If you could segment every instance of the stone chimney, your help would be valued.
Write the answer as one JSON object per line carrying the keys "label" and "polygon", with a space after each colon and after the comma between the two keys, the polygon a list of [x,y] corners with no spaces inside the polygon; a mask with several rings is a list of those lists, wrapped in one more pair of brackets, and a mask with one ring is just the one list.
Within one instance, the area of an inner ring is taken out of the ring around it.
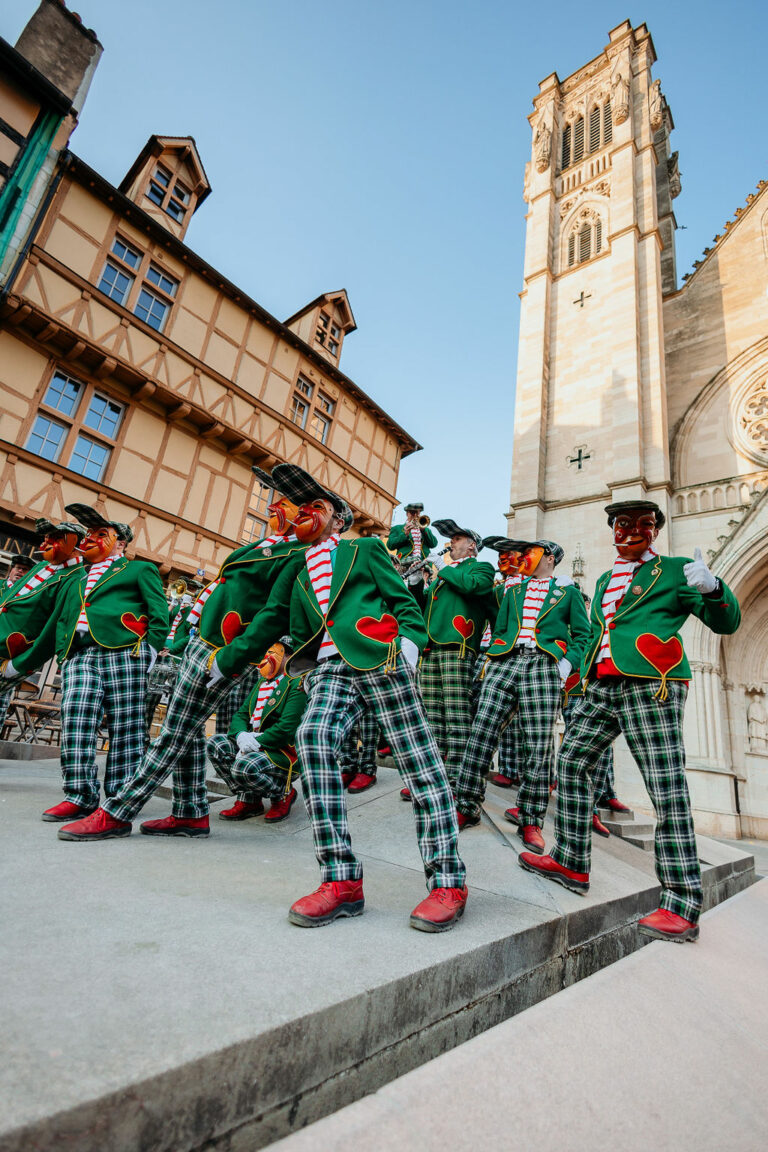
{"label": "stone chimney", "polygon": [[40,5],[23,30],[15,46],[17,51],[44,76],[71,100],[75,118],[81,110],[95,70],[103,50],[93,30],[85,28],[79,15],[68,10],[63,0],[41,0]]}

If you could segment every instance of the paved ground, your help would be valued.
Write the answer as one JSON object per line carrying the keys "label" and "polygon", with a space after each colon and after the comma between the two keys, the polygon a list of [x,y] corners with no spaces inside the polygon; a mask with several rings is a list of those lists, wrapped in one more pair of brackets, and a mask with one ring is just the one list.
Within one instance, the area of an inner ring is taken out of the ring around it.
{"label": "paved ground", "polygon": [[768,1065],[768,998],[764,993],[768,946],[768,881],[764,880],[703,917],[701,939],[694,945],[656,943],[593,975],[321,1121],[271,1146],[270,1152],[417,1152],[464,1152],[520,1146],[535,1152],[644,1152],[651,1148],[666,1152],[764,1152],[768,1135],[768,1098],[764,1089]]}
{"label": "paved ground", "polygon": [[768,841],[764,840],[750,839],[743,839],[739,840],[721,840],[720,842],[727,845],[748,853],[754,856],[756,873],[761,877],[768,877]]}

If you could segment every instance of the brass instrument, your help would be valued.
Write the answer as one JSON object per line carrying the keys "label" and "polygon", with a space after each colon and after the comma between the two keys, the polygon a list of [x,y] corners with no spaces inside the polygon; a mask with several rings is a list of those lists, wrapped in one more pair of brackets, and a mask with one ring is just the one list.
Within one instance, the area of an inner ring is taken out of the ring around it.
{"label": "brass instrument", "polygon": [[175,596],[180,597],[187,592],[187,584],[184,579],[180,579],[175,581],[171,589]]}
{"label": "brass instrument", "polygon": [[448,544],[435,555],[429,555],[423,559],[416,562],[408,567],[402,574],[402,578],[405,580],[410,576],[432,564],[435,556],[441,556],[450,550],[450,544]]}
{"label": "brass instrument", "polygon": [[422,529],[426,528],[430,525],[431,521],[430,517],[425,514],[421,514],[418,520],[419,524]]}

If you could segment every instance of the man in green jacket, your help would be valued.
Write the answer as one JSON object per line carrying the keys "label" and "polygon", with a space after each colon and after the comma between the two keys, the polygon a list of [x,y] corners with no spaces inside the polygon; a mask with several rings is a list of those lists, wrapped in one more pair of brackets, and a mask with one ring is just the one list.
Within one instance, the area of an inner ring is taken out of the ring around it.
{"label": "man in green jacket", "polygon": [[555,844],[549,855],[538,857],[522,852],[520,865],[577,892],[585,893],[589,887],[594,774],[602,754],[622,732],[645,782],[657,816],[655,838],[656,870],[662,891],[659,909],[639,921],[640,932],[656,938],[679,941],[697,939],[702,901],[702,884],[685,770],[683,714],[691,674],[679,631],[692,614],[718,635],[734,633],[740,624],[740,608],[732,592],[705,564],[698,549],[693,560],[658,555],[653,546],[666,517],[653,501],[631,500],[610,504],[605,508],[617,551],[613,567],[598,579],[591,607],[591,634],[582,664],[582,676],[587,680],[585,696],[576,705],[559,756]]}
{"label": "man in green jacket", "polygon": [[[169,774],[173,771],[173,802],[171,815],[141,824],[143,834],[186,837],[206,834],[209,827],[209,808],[205,777],[205,722],[238,683],[238,677],[261,658],[266,648],[287,630],[292,586],[306,550],[292,532],[296,507],[282,496],[270,506],[270,537],[234,550],[223,563],[216,579],[201,592],[186,621],[194,631],[187,643],[177,679],[160,734],[137,764],[132,778],[92,816],[67,829],[67,839],[103,839],[131,834],[131,821]],[[271,488],[278,487],[268,473],[253,469],[260,480]]]}
{"label": "man in green jacket", "polygon": [[[519,786],[522,768],[522,739],[520,733],[518,713],[515,713],[503,729],[499,740],[498,757],[498,771],[489,773],[488,780],[497,786],[506,789]],[[497,614],[505,595],[509,588],[521,582],[524,578],[518,571],[529,542],[496,536],[490,536],[483,539],[482,545],[499,553],[498,570],[502,578],[499,584],[494,587],[497,600]]]}
{"label": "man in green jacket", "polygon": [[353,519],[346,503],[299,468],[283,464],[274,470],[300,507],[296,522],[297,535],[308,543],[305,566],[296,580],[291,601],[291,634],[297,649],[288,665],[290,673],[310,668],[305,683],[309,704],[295,738],[307,807],[323,882],[318,890],[295,902],[288,915],[292,923],[309,928],[363,912],[362,865],[352,851],[343,784],[336,756],[366,708],[374,712],[406,786],[412,791],[418,838],[430,893],[411,913],[411,927],[432,932],[453,928],[466,904],[465,868],[458,854],[456,817],[445,771],[416,686],[414,667],[427,639],[422,615],[393,566],[384,545],[376,537],[346,541],[339,538]]}
{"label": "man in green jacket", "polygon": [[129,777],[146,746],[144,711],[147,673],[168,632],[168,609],[162,582],[154,564],[125,558],[124,552],[133,535],[127,524],[108,520],[88,505],[72,504],[65,509],[89,530],[79,547],[85,561],[64,584],[55,606],[55,649],[61,669],[61,767],[66,800],[43,813],[43,820],[60,821],[85,816],[98,808],[99,792],[96,757],[97,735],[105,713],[109,737],[109,748],[103,786],[106,797],[112,797]]}
{"label": "man in green jacket", "polygon": [[235,805],[218,813],[221,819],[239,821],[264,814],[263,797],[272,801],[264,822],[277,823],[288,817],[298,794],[291,781],[296,766],[295,733],[307,705],[301,677],[290,677],[284,672],[291,649],[290,637],[286,636],[269,648],[258,668],[259,681],[234,717],[228,735],[218,734],[208,739],[207,754],[222,778],[237,796]]}
{"label": "man in green jacket", "polygon": [[477,709],[455,789],[460,828],[479,823],[486,779],[502,727],[512,712],[519,712],[520,737],[524,755],[517,807],[507,810],[506,817],[516,824],[526,846],[537,852],[545,851],[541,829],[548,802],[550,778],[554,760],[554,728],[562,697],[562,686],[573,666],[580,663],[590,630],[582,596],[574,584],[562,588],[554,576],[554,568],[563,559],[563,549],[551,540],[534,541],[526,550],[522,582],[509,587],[501,606],[489,648]]}
{"label": "man in green jacket", "polygon": [[[403,507],[406,513],[406,523],[393,525],[388,536],[387,545],[389,550],[394,552],[401,571],[404,571],[417,562],[426,558],[437,543],[437,539],[429,526],[429,518],[423,515],[424,505],[419,502],[413,502]],[[424,568],[404,578],[408,587],[423,609],[425,602]]]}
{"label": "man in green jacket", "polygon": [[482,538],[471,529],[461,528],[452,518],[434,521],[435,530],[450,541],[449,549],[452,561],[449,566],[441,555],[433,561],[439,572],[428,588],[424,616],[428,640],[420,665],[422,695],[428,719],[442,756],[450,784],[454,785],[472,724],[470,695],[476,660],[486,624],[495,621],[497,606],[493,588],[494,572],[492,565],[476,559]]}

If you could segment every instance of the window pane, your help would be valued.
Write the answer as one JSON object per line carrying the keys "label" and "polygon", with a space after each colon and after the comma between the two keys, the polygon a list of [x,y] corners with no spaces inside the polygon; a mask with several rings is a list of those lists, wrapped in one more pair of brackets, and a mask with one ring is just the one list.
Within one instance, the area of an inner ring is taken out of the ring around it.
{"label": "window pane", "polygon": [[589,151],[593,152],[599,149],[600,145],[600,124],[601,116],[599,107],[595,106],[590,112],[589,129]]}
{"label": "window pane", "polygon": [[341,333],[340,329],[335,325],[331,325],[331,334],[334,338],[338,339],[340,337]]}
{"label": "window pane", "polygon": [[155,285],[167,294],[171,296],[175,295],[178,282],[167,276],[155,265],[150,265],[146,278]]}
{"label": "window pane", "polygon": [[570,165],[571,153],[571,127],[569,123],[563,130],[562,147],[562,162],[561,167],[564,169]]}
{"label": "window pane", "polygon": [[267,510],[269,505],[274,502],[274,490],[257,481],[253,494],[253,499],[255,502],[255,507],[257,512],[267,515]]}
{"label": "window pane", "polygon": [[164,195],[164,190],[158,185],[151,181],[147,193],[147,197],[159,206],[162,206]]}
{"label": "window pane", "polygon": [[134,278],[120,269],[108,260],[98,286],[101,291],[120,304],[124,305],[129,293]]}
{"label": "window pane", "polygon": [[101,480],[102,476],[110,455],[110,449],[83,435],[79,435],[69,463],[71,469],[89,478],[97,481]]}
{"label": "window pane", "polygon": [[584,151],[584,120],[580,116],[575,123],[573,135],[573,155],[572,157],[574,164],[582,160]]}
{"label": "window pane", "polygon": [[83,423],[113,439],[116,435],[123,409],[120,405],[114,403],[107,398],[99,394],[95,394],[89,406]]}
{"label": "window pane", "polygon": [[190,193],[181,184],[177,183],[174,187],[173,192],[173,197],[179,201],[183,206],[189,203]]}
{"label": "window pane", "polygon": [[604,144],[612,143],[612,119],[611,106],[610,99],[604,104],[603,115],[603,138]]}
{"label": "window pane", "polygon": [[73,415],[76,410],[82,384],[56,371],[44,397],[44,403],[68,416]]}
{"label": "window pane", "polygon": [[246,515],[242,538],[242,543],[249,543],[256,540],[261,539],[266,535],[267,527],[267,522],[250,513]]}
{"label": "window pane", "polygon": [[310,431],[313,436],[318,439],[321,443],[325,444],[327,438],[329,426],[329,421],[323,416],[316,412],[313,416],[310,425]]}
{"label": "window pane", "polygon": [[591,254],[591,231],[588,225],[585,225],[579,233],[579,263],[589,259]]}
{"label": "window pane", "polygon": [[313,385],[311,384],[303,378],[299,377],[296,386],[296,390],[306,396],[311,398],[313,391]]}
{"label": "window pane", "polygon": [[142,287],[135,309],[136,315],[158,331],[162,330],[165,319],[169,309],[169,305]]}
{"label": "window pane", "polygon": [[307,405],[296,396],[293,396],[290,414],[290,419],[296,424],[303,428],[305,427],[307,412]]}
{"label": "window pane", "polygon": [[58,459],[59,453],[67,432],[67,427],[42,415],[38,415],[26,446],[28,450],[49,460],[54,461]]}
{"label": "window pane", "polygon": [[171,198],[165,210],[167,214],[171,215],[175,220],[180,221],[182,220],[185,212],[185,208],[175,200]]}
{"label": "window pane", "polygon": [[116,236],[112,246],[112,252],[121,260],[132,268],[137,269],[141,260],[141,254],[130,247]]}
{"label": "window pane", "polygon": [[329,337],[327,344],[328,348],[334,356],[337,355],[338,350],[339,346],[338,342],[334,340]]}
{"label": "window pane", "polygon": [[329,397],[327,395],[320,392],[318,395],[318,405],[323,411],[329,415],[332,415],[336,403]]}
{"label": "window pane", "polygon": [[154,176],[157,181],[166,188],[168,187],[170,180],[170,173],[161,166],[158,166],[155,171]]}
{"label": "window pane", "polygon": [[329,316],[326,314],[321,312],[319,318],[319,323],[323,328],[327,328],[329,323]]}

